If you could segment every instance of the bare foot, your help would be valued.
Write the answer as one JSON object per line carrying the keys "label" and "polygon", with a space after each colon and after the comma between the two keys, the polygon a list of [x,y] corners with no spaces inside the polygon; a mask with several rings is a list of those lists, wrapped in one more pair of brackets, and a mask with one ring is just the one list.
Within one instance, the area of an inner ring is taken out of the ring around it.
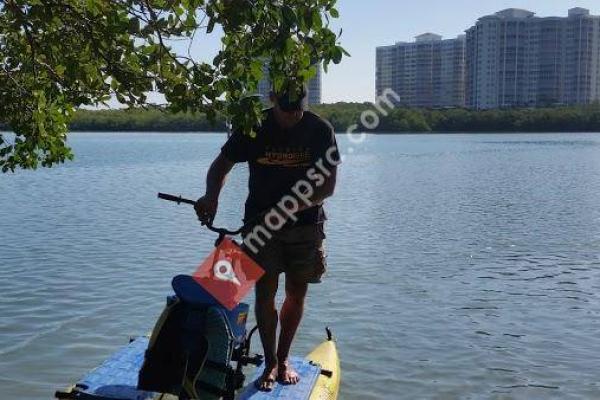
{"label": "bare foot", "polygon": [[262,375],[255,382],[256,388],[260,391],[268,392],[272,391],[276,381],[278,368],[277,363],[273,366],[265,366],[265,369]]}
{"label": "bare foot", "polygon": [[277,379],[280,382],[287,385],[294,385],[298,383],[300,379],[298,374],[291,366],[288,361],[284,361],[279,364]]}

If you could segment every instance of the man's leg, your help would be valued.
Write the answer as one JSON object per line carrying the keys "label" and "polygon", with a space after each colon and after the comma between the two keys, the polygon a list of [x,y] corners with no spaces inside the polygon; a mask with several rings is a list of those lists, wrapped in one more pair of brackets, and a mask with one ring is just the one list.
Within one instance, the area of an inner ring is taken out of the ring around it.
{"label": "man's leg", "polygon": [[286,288],[286,296],[280,314],[281,329],[277,348],[278,370],[278,380],[286,384],[295,384],[300,380],[298,375],[289,364],[288,359],[290,350],[294,337],[303,315],[305,298],[307,293],[308,283],[291,279],[286,275],[285,290]]}
{"label": "man's leg", "polygon": [[276,334],[278,318],[275,302],[275,298],[278,287],[278,274],[267,273],[256,283],[256,292],[255,313],[265,357],[265,371],[256,384],[258,389],[264,391],[268,391],[272,390],[277,377],[278,363],[276,349]]}

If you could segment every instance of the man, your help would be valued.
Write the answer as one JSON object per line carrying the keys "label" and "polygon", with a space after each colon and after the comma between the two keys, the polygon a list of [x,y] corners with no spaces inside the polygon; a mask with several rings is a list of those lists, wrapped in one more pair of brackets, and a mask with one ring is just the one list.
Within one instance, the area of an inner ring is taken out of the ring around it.
{"label": "man", "polygon": [[[217,211],[219,195],[226,177],[236,162],[245,162],[249,163],[249,193],[245,208],[245,223],[250,225],[245,234],[247,239],[254,225],[269,223],[263,219],[283,197],[292,195],[294,186],[301,180],[307,181],[307,174],[312,175],[314,186],[308,191],[303,191],[304,200],[299,200],[297,208],[282,228],[272,232],[272,237],[260,246],[255,254],[245,249],[265,270],[265,275],[257,282],[255,312],[265,356],[265,373],[256,383],[259,390],[271,391],[276,381],[286,384],[296,384],[300,379],[288,361],[291,344],[303,314],[305,297],[309,283],[318,283],[326,268],[323,241],[325,237],[323,227],[325,216],[322,205],[323,200],[332,195],[335,187],[339,155],[332,126],[320,117],[306,109],[306,87],[295,93],[288,91],[278,95],[271,93],[270,98],[274,107],[265,111],[261,126],[255,129],[256,137],[234,133],[222,148],[207,174],[205,195],[198,200],[195,207],[199,219],[204,223],[211,223]],[[278,288],[278,277],[282,271],[285,275],[285,300],[281,308],[279,318],[281,329],[278,342],[276,336],[278,320],[275,298]]]}

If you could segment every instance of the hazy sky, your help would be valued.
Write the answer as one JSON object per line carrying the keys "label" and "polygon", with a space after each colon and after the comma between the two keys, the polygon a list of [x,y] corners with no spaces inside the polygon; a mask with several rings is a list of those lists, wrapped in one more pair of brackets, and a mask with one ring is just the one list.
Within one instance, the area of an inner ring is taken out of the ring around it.
{"label": "hazy sky", "polygon": [[[392,44],[398,41],[409,41],[419,34],[426,32],[432,32],[440,34],[447,38],[461,34],[481,16],[491,14],[506,8],[524,8],[534,12],[539,16],[566,16],[569,8],[582,7],[590,9],[591,13],[596,15],[600,14],[600,0],[413,0],[409,1],[401,0],[337,0],[340,18],[334,22],[334,32],[343,27],[342,45],[351,53],[352,57],[346,58],[340,65],[331,67],[328,74],[323,77],[323,102],[352,101],[373,101],[375,96],[375,46]],[[211,38],[198,38],[193,47],[194,56],[210,60],[219,47],[219,33],[215,31]]]}
{"label": "hazy sky", "polygon": [[491,14],[506,8],[523,8],[534,12],[539,16],[566,16],[569,8],[576,7],[588,8],[595,15],[600,14],[600,1],[596,0],[419,0],[413,1],[391,0],[337,0],[341,16],[335,24],[343,27],[342,45],[351,53],[352,57],[344,60],[339,66],[333,66],[323,80],[323,102],[350,101],[373,101],[375,94],[375,47],[413,39],[416,35],[426,32],[433,32],[448,37],[455,37],[473,24],[481,16]]}

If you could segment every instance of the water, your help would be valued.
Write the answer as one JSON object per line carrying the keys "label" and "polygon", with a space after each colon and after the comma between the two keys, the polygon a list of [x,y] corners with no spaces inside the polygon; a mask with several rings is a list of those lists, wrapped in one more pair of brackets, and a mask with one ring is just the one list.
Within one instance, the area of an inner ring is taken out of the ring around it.
{"label": "water", "polygon": [[[330,269],[324,284],[311,287],[307,313],[293,351],[304,354],[324,337],[324,325],[331,326],[338,338],[343,364],[342,399],[600,399],[600,299],[600,136],[591,134],[539,135],[472,135],[376,136],[357,146],[339,137],[347,156],[340,171],[339,188],[329,204],[328,240]],[[191,272],[210,250],[214,237],[199,227],[191,208],[157,201],[158,190],[197,198],[203,191],[204,172],[223,141],[224,135],[146,134],[93,134],[72,134],[77,161],[54,169],[0,176],[0,399],[49,399],[54,391],[73,381],[128,341],[128,336],[147,333],[161,309],[172,275]],[[246,190],[246,170],[242,165],[234,170],[223,194],[218,224],[238,226]]]}

